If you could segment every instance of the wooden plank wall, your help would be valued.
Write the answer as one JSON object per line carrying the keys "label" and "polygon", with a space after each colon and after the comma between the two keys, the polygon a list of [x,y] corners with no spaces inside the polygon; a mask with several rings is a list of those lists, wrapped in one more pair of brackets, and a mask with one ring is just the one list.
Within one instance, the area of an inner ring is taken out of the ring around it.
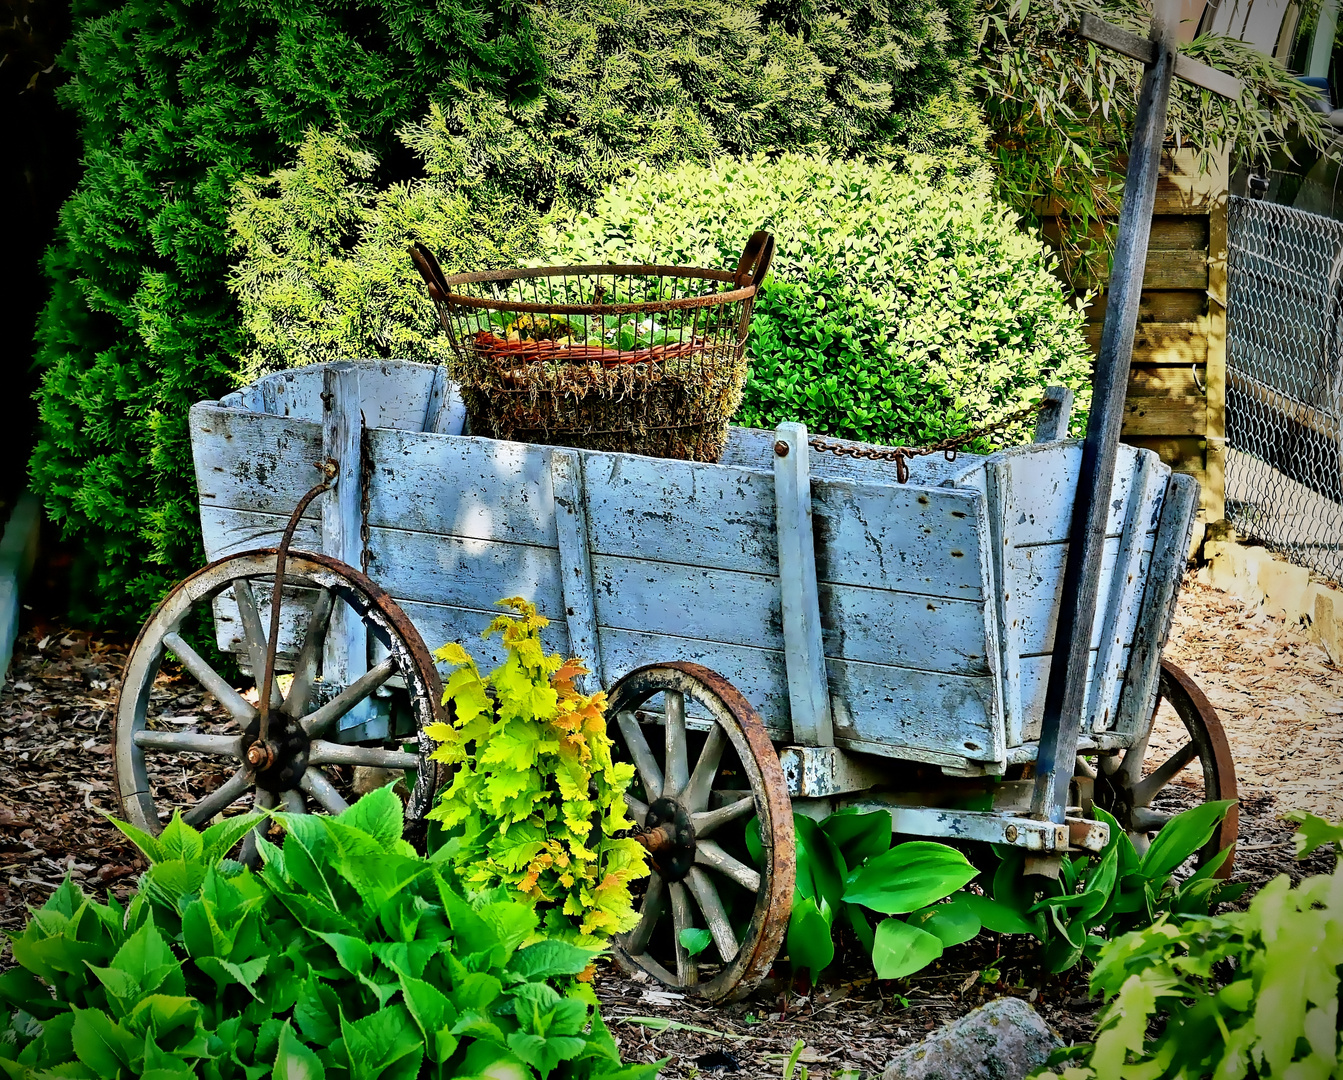
{"label": "wooden plank wall", "polygon": [[[1210,170],[1200,175],[1197,157],[1191,150],[1167,150],[1159,180],[1122,437],[1126,443],[1155,450],[1175,470],[1194,476],[1201,485],[1199,521],[1204,525],[1224,519],[1226,332],[1226,288],[1227,158],[1214,158]],[[1104,280],[1079,279],[1068,282],[1077,293],[1098,290],[1088,310],[1087,338],[1094,352],[1099,347],[1105,308]],[[1040,207],[1043,236],[1056,246],[1060,235],[1057,206]]]}

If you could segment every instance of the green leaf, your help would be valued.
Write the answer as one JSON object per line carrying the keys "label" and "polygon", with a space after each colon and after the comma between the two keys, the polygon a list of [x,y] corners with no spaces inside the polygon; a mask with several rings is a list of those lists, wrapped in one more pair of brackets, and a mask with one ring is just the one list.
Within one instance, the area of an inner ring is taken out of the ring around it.
{"label": "green leaf", "polygon": [[507,1042],[510,1049],[524,1062],[533,1066],[543,1080],[562,1062],[577,1057],[583,1050],[585,1042],[582,1038],[571,1036],[558,1036],[544,1037],[524,1032],[514,1032],[508,1036]]}
{"label": "green leaf", "polygon": [[712,935],[708,929],[693,927],[683,927],[678,936],[678,940],[690,956],[696,956],[705,950],[712,941]]}
{"label": "green leaf", "polygon": [[1019,912],[1008,905],[987,897],[969,893],[964,893],[957,897],[976,915],[984,928],[996,933],[1011,934],[1038,934],[1038,924],[1028,920]]}
{"label": "green leaf", "polygon": [[838,848],[847,867],[856,868],[869,859],[880,855],[890,849],[892,840],[891,817],[883,810],[864,812],[855,808],[846,808],[831,814],[821,824],[821,828]]}
{"label": "green leaf", "polygon": [[548,979],[558,976],[578,974],[585,970],[598,954],[598,950],[585,949],[564,941],[548,939],[522,949],[515,953],[508,965],[508,970],[527,979]]}
{"label": "green leaf", "polygon": [[349,1062],[351,1080],[416,1080],[424,1055],[424,1042],[405,1006],[396,1004],[378,1010],[362,1019],[352,1022],[341,1016],[341,1032]]}
{"label": "green leaf", "polygon": [[272,1080],[325,1080],[325,1069],[316,1053],[306,1046],[293,1031],[289,1021],[285,1021],[280,1031],[278,1047],[271,1075]]}
{"label": "green leaf", "polygon": [[829,914],[831,919],[838,912],[843,891],[845,868],[838,850],[816,822],[795,811],[794,815],[797,861],[796,890],[803,896],[814,900],[818,909]]}
{"label": "green leaf", "polygon": [[226,856],[245,835],[265,819],[265,815],[258,813],[248,813],[227,818],[207,828],[201,836],[202,846],[202,861],[209,863],[217,862]]}
{"label": "green leaf", "polygon": [[158,843],[164,855],[164,861],[179,859],[188,863],[203,861],[204,846],[201,834],[185,823],[179,812],[174,812],[173,817],[158,836]]}
{"label": "green leaf", "polygon": [[885,914],[902,914],[927,906],[961,888],[977,875],[977,871],[961,853],[946,845],[925,841],[909,841],[893,848],[850,873],[843,896],[845,900]]}
{"label": "green leaf", "polygon": [[80,1061],[91,1069],[100,1077],[114,1077],[124,1070],[129,1070],[141,1051],[141,1042],[99,1010],[71,1007],[74,1018],[71,1036],[74,1051]]}
{"label": "green leaf", "polygon": [[1207,843],[1235,800],[1222,800],[1203,803],[1174,817],[1160,829],[1141,861],[1139,871],[1149,882],[1164,878]]}
{"label": "green leaf", "polygon": [[795,896],[786,936],[786,945],[789,959],[795,970],[808,970],[811,981],[815,983],[834,958],[834,948],[829,920],[825,918],[812,898]]}
{"label": "green leaf", "polygon": [[340,823],[362,831],[370,837],[386,852],[393,852],[397,842],[402,839],[404,828],[404,809],[401,800],[395,795],[390,784],[370,792],[359,799],[336,819]]}
{"label": "green leaf", "polygon": [[943,944],[938,937],[898,919],[886,918],[876,928],[872,959],[878,977],[884,979],[904,978],[924,968],[943,954]]}
{"label": "green leaf", "polygon": [[1305,858],[1321,847],[1330,845],[1343,848],[1343,823],[1335,824],[1308,812],[1295,810],[1283,815],[1286,819],[1297,823],[1298,827],[1293,835],[1296,858]]}
{"label": "green leaf", "polygon": [[962,894],[953,897],[946,902],[933,905],[910,914],[907,918],[907,924],[935,935],[946,949],[973,939],[983,927],[971,904],[967,903],[968,897]]}

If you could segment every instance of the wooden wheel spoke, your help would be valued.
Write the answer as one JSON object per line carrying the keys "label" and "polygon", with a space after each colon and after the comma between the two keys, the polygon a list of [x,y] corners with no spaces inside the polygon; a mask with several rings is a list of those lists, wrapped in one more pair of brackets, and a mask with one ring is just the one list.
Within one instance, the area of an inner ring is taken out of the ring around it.
{"label": "wooden wheel spoke", "polygon": [[341,814],[350,807],[321,769],[309,766],[300,781],[302,790],[313,797],[322,807],[332,814]]}
{"label": "wooden wheel spoke", "polygon": [[735,958],[740,947],[717,890],[705,871],[697,866],[691,868],[686,880],[690,890],[704,916],[722,961],[729,964]]}
{"label": "wooden wheel spoke", "polygon": [[[265,673],[267,646],[267,635],[262,625],[258,607],[250,582],[245,578],[238,578],[233,585],[234,596],[238,607],[253,673],[253,678],[258,688],[258,696],[261,692],[260,685]],[[283,702],[283,696],[277,684],[273,682],[270,692],[272,709],[280,707]]]}
{"label": "wooden wheel spoke", "polygon": [[665,765],[666,771],[662,794],[666,798],[678,798],[688,783],[689,777],[688,754],[684,696],[678,691],[670,690],[664,692],[663,699],[665,722]]}
{"label": "wooden wheel spoke", "polygon": [[302,792],[295,789],[290,789],[283,792],[282,799],[285,813],[302,814],[307,812]]}
{"label": "wooden wheel spoke", "polygon": [[1172,815],[1164,812],[1153,811],[1145,807],[1136,807],[1131,811],[1130,822],[1133,831],[1145,834],[1159,830],[1172,819]]}
{"label": "wooden wheel spoke", "polygon": [[216,735],[199,733],[141,730],[134,733],[134,742],[139,747],[231,757],[241,760],[241,736]]}
{"label": "wooden wheel spoke", "polygon": [[358,678],[328,702],[302,719],[300,723],[305,732],[312,738],[320,737],[333,724],[382,685],[396,673],[396,663],[393,657],[388,658]]}
{"label": "wooden wheel spoke", "polygon": [[631,756],[650,799],[657,798],[663,790],[663,776],[634,712],[622,711],[617,714],[617,722]]}
{"label": "wooden wheel spoke", "polygon": [[306,712],[320,661],[334,603],[333,593],[328,589],[321,589],[306,630],[304,642],[294,668],[294,677],[281,709],[288,715],[297,719]]}
{"label": "wooden wheel spoke", "polygon": [[705,838],[724,825],[752,813],[755,808],[754,798],[746,797],[713,810],[691,814],[691,818],[697,839]]}
{"label": "wooden wheel spoke", "polygon": [[375,747],[352,746],[315,739],[310,745],[308,760],[311,765],[332,764],[344,764],[366,766],[393,770],[418,768],[420,762],[418,754]]}
{"label": "wooden wheel spoke", "polygon": [[649,810],[648,805],[627,792],[624,796],[630,815],[636,823],[642,825],[646,820]]}
{"label": "wooden wheel spoke", "polygon": [[678,982],[684,986],[692,986],[698,984],[698,964],[682,944],[680,940],[681,933],[684,929],[693,928],[692,910],[688,893],[682,882],[674,882],[669,885],[673,918],[674,944]]}
{"label": "wooden wheel spoke", "polygon": [[[245,865],[256,867],[260,862],[257,837],[265,828],[269,819],[265,819],[248,833],[243,841],[240,857],[240,861]],[[254,798],[254,809],[272,809],[276,804],[276,795],[267,789],[258,786]]]}
{"label": "wooden wheel spoke", "polygon": [[246,726],[257,716],[257,710],[249,703],[190,646],[175,632],[170,632],[163,637],[164,645],[173,651],[187,670],[220,704],[240,725]]}
{"label": "wooden wheel spoke", "polygon": [[696,864],[709,867],[741,885],[752,892],[758,891],[760,886],[760,875],[753,869],[740,862],[712,840],[697,842],[694,860]]}
{"label": "wooden wheel spoke", "polygon": [[1172,781],[1175,776],[1198,757],[1198,746],[1191,740],[1183,746],[1151,773],[1132,787],[1132,802],[1135,807],[1145,807],[1150,805],[1152,798]]}
{"label": "wooden wheel spoke", "polygon": [[229,806],[246,792],[253,782],[253,771],[244,766],[217,789],[183,814],[183,820],[194,827],[202,825]]}
{"label": "wooden wheel spoke", "polygon": [[666,906],[666,893],[663,879],[656,874],[651,874],[640,910],[641,917],[639,922],[626,938],[625,947],[633,956],[645,952],[654,929]]}
{"label": "wooden wheel spoke", "polygon": [[681,801],[688,812],[694,814],[707,808],[713,783],[728,741],[726,733],[716,722],[709,731],[693,771],[685,787]]}

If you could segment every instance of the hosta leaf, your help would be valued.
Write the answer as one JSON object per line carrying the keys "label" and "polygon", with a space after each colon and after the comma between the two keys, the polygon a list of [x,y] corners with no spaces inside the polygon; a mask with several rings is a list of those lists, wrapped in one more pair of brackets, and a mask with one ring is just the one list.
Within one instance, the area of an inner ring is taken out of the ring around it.
{"label": "hosta leaf", "polygon": [[74,1017],[71,1038],[74,1051],[80,1061],[91,1069],[100,1077],[114,1077],[124,1071],[129,1072],[142,1053],[143,1044],[141,1040],[124,1029],[99,1010],[72,1007]]}
{"label": "hosta leaf", "polygon": [[853,808],[846,808],[830,815],[821,824],[821,828],[838,848],[847,868],[856,868],[868,859],[882,854],[891,848],[892,835],[890,815],[884,811],[863,812]]}
{"label": "hosta leaf", "polygon": [[946,949],[973,939],[983,926],[972,905],[966,902],[970,898],[960,893],[944,903],[939,903],[910,914],[906,920],[909,925],[935,935]]}
{"label": "hosta leaf", "polygon": [[1213,832],[1235,800],[1208,801],[1177,815],[1162,827],[1143,856],[1139,868],[1142,875],[1150,881],[1165,877],[1208,842]]}
{"label": "hosta leaf", "polygon": [[877,978],[888,979],[904,978],[922,969],[942,955],[943,945],[938,937],[898,919],[889,918],[882,921],[876,928],[872,959]]}
{"label": "hosta leaf", "polygon": [[833,960],[834,950],[830,922],[821,912],[812,898],[795,896],[792,911],[786,935],[786,945],[789,959],[795,970],[807,970],[811,980],[814,984]]}
{"label": "hosta leaf", "polygon": [[849,874],[843,899],[885,914],[903,914],[926,906],[949,895],[977,876],[977,871],[960,852],[945,845],[924,841],[909,841],[893,848]]}

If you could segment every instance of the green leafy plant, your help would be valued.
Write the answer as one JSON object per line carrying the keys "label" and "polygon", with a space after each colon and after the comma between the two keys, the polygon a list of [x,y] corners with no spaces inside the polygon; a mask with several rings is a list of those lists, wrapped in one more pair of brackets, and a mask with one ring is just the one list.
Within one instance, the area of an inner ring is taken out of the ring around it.
{"label": "green leafy plant", "polygon": [[[818,822],[795,812],[797,875],[786,946],[790,962],[816,981],[834,959],[834,927],[839,918],[852,928],[864,950],[871,955],[878,978],[894,979],[913,974],[941,956],[944,948],[967,941],[981,930],[979,919],[959,897],[940,904],[978,874],[962,853],[944,844],[914,840],[892,847],[891,816],[883,811],[862,812],[845,808]],[[746,836],[753,857],[760,859],[758,832],[748,827]],[[873,929],[865,911],[887,916]]]}
{"label": "green leafy plant", "polygon": [[659,1066],[623,1067],[588,987],[574,980],[591,963],[593,952],[564,941],[536,940],[540,921],[531,903],[501,890],[466,901],[443,862],[420,857],[402,838],[402,804],[387,788],[366,796],[339,817],[274,814],[286,832],[282,844],[258,840],[265,866],[258,874],[223,856],[260,818],[232,817],[199,833],[175,818],[157,838],[119,824],[151,863],[129,905],[96,902],[68,880],[10,941],[16,968],[0,975],[0,1002],[13,1011],[0,1038],[0,1073],[14,1080],[53,1076],[159,1080],[325,1077],[329,1080],[412,1080],[419,1077],[491,1076],[498,1080],[538,1078],[651,1080]]}
{"label": "green leafy plant", "polygon": [[547,934],[598,943],[637,924],[628,883],[647,874],[646,851],[635,839],[619,835],[632,828],[623,796],[634,774],[634,766],[613,761],[604,715],[605,694],[580,694],[573,680],[587,673],[581,662],[543,653],[540,632],[549,623],[528,601],[513,598],[499,602],[518,616],[500,615],[484,635],[501,634],[506,660],[484,678],[462,645],[446,644],[435,656],[455,668],[445,684],[444,704],[452,706],[452,722],[433,725],[427,731],[439,744],[432,757],[455,768],[452,782],[428,816],[442,825],[447,835],[438,853],[451,866],[463,888],[473,895],[501,887],[535,905]]}
{"label": "green leafy plant", "polygon": [[[749,344],[752,361],[738,423],[762,428],[797,419],[818,433],[889,443],[924,444],[1000,418],[1039,398],[1048,383],[1068,384],[1079,393],[1078,424],[1084,424],[1090,357],[1083,339],[1083,310],[1065,297],[1040,239],[1019,230],[1013,215],[989,193],[983,180],[937,183],[928,175],[850,160],[784,155],[776,159],[726,160],[637,176],[608,190],[591,210],[559,216],[541,246],[544,259],[558,263],[626,260],[734,267],[746,236],[757,227],[771,230],[777,239],[771,274],[755,306]],[[1018,425],[1002,438],[1009,443],[1027,437],[1028,425]]]}
{"label": "green leafy plant", "polygon": [[[1337,864],[1332,874],[1307,877],[1295,889],[1285,874],[1268,883],[1250,902],[1248,910],[1215,917],[1163,915],[1153,924],[1105,944],[1091,979],[1091,989],[1106,999],[1095,1043],[1067,1049],[1052,1062],[1056,1067],[1071,1059],[1080,1062],[1042,1075],[1049,1080],[1119,1080],[1135,1076],[1153,1080],[1205,1077],[1231,1080],[1248,1076],[1294,1078],[1337,1076],[1343,1048],[1338,1022],[1340,966],[1343,962],[1343,877]],[[1324,837],[1329,823],[1301,814],[1297,848],[1310,851],[1316,843],[1335,843],[1343,831],[1333,826],[1334,837]]]}
{"label": "green leafy plant", "polygon": [[1214,903],[1234,901],[1244,890],[1244,885],[1223,883],[1213,876],[1231,853],[1229,848],[1180,881],[1173,874],[1206,844],[1234,801],[1205,802],[1170,819],[1145,851],[1140,856],[1127,833],[1112,816],[1098,806],[1095,816],[1110,825],[1110,839],[1103,851],[1093,856],[1064,856],[1057,881],[1050,881],[1041,894],[1033,880],[1024,875],[1024,853],[1017,849],[999,849],[1000,861],[992,883],[993,898],[1042,941],[1044,966],[1053,974],[1067,970],[1083,960],[1094,961],[1108,940],[1098,932],[1116,933],[1148,925],[1165,913],[1177,917],[1206,915]]}

